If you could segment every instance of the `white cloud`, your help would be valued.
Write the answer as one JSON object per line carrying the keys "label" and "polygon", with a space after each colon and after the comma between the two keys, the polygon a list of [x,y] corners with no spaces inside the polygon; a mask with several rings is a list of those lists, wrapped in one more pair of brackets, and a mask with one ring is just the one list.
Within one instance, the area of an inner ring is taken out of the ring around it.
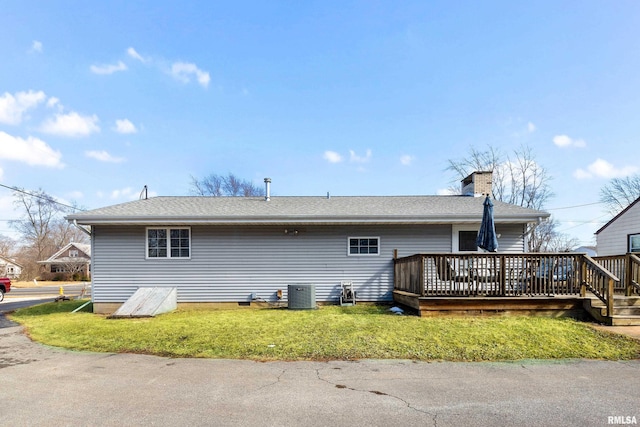
{"label": "white cloud", "polygon": [[101,130],[97,124],[99,120],[95,114],[91,116],[83,116],[75,112],[71,112],[67,114],[56,114],[54,119],[49,119],[44,122],[41,127],[40,130],[45,133],[63,136],[78,137],[87,136]]}
{"label": "white cloud", "polygon": [[20,124],[24,117],[26,111],[35,107],[46,99],[45,93],[41,91],[36,92],[31,90],[27,92],[17,92],[14,96],[7,92],[0,96],[0,123],[15,125]]}
{"label": "white cloud", "polygon": [[339,153],[332,151],[329,150],[324,152],[323,157],[326,160],[330,163],[338,163],[343,161],[342,157]]}
{"label": "white cloud", "polygon": [[586,146],[586,142],[581,139],[573,139],[566,135],[556,135],[553,139],[553,143],[557,146],[562,148],[567,147],[572,147],[583,148]]}
{"label": "white cloud", "polygon": [[[127,188],[113,190],[110,195],[110,198],[114,199],[118,199],[135,200],[141,198],[143,195],[142,191],[136,191],[129,187],[125,187]],[[159,195],[154,191],[147,190],[147,197],[151,198],[152,197],[156,197]],[[104,197],[104,193],[100,191],[96,194],[101,198]]]}
{"label": "white cloud", "polygon": [[87,157],[95,159],[100,161],[114,163],[119,163],[125,161],[125,158],[114,157],[106,151],[102,150],[103,151],[86,151],[85,154]]}
{"label": "white cloud", "polygon": [[537,128],[536,127],[532,122],[528,122],[527,127],[528,132],[532,133],[536,131]]}
{"label": "white cloud", "polygon": [[588,172],[582,169],[576,169],[578,170],[574,171],[573,176],[577,179],[587,179],[592,177],[592,175]]}
{"label": "white cloud", "polygon": [[133,191],[131,187],[125,187],[127,188],[113,190],[111,193],[111,197],[112,199],[125,198],[129,199],[133,196]]}
{"label": "white cloud", "polygon": [[4,172],[2,168],[0,168],[0,181],[4,180],[3,179],[3,176]]}
{"label": "white cloud", "polygon": [[80,199],[84,197],[84,195],[81,191],[77,190],[69,193],[68,192],[68,196],[73,200],[78,199]]}
{"label": "white cloud", "polygon": [[147,62],[147,60],[140,55],[133,47],[129,47],[127,50],[127,54],[132,58],[142,62]]}
{"label": "white cloud", "polygon": [[210,81],[210,77],[209,73],[199,69],[196,65],[192,63],[177,62],[172,64],[170,74],[175,78],[180,81],[184,83],[188,83],[191,81],[191,77],[195,76],[197,80],[200,85],[206,88]]}
{"label": "white cloud", "polygon": [[588,166],[587,166],[586,170],[582,169],[577,169],[573,174],[576,179],[585,179],[595,177],[608,179],[625,177],[638,172],[638,167],[634,166],[628,166],[617,168],[612,164],[602,159],[598,158],[598,159]]}
{"label": "white cloud", "polygon": [[30,52],[42,53],[43,49],[43,43],[37,40],[34,40],[32,43],[31,47]]}
{"label": "white cloud", "polygon": [[400,161],[402,165],[406,165],[407,166],[411,164],[415,158],[413,157],[415,156],[407,155],[403,155],[400,157]]}
{"label": "white cloud", "polygon": [[137,133],[137,129],[133,123],[127,119],[122,119],[120,120],[116,120],[116,127],[113,129],[117,132],[123,134],[130,134]]}
{"label": "white cloud", "polygon": [[61,161],[62,156],[60,152],[54,150],[43,141],[37,138],[31,137],[24,139],[19,137],[15,137],[4,132],[0,131],[0,159],[4,159],[22,162],[32,166],[44,166],[51,167],[62,168],[65,166]]}
{"label": "white cloud", "polygon": [[60,103],[59,99],[55,97],[51,97],[46,101],[48,102],[46,104],[48,108],[52,108],[57,107],[61,109],[62,109],[62,105]]}
{"label": "white cloud", "polygon": [[350,161],[352,162],[361,163],[365,163],[369,162],[372,157],[372,152],[369,148],[368,150],[367,148],[365,156],[363,157],[357,155],[354,150],[349,150],[350,154]]}
{"label": "white cloud", "polygon": [[126,64],[119,60],[117,64],[92,65],[91,64],[90,69],[93,73],[101,75],[107,75],[112,74],[116,72],[128,70]]}
{"label": "white cloud", "polygon": [[455,191],[454,189],[450,187],[451,188],[438,189],[436,193],[438,195],[444,195],[442,196],[451,195],[456,195],[460,194],[459,191]]}

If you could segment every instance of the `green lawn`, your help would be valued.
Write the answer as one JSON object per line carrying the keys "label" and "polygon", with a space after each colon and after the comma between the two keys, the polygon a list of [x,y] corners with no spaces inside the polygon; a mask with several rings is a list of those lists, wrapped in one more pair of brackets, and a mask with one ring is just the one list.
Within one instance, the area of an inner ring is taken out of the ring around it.
{"label": "green lawn", "polygon": [[459,317],[423,318],[391,314],[385,306],[323,307],[317,310],[294,311],[283,309],[266,309],[178,311],[147,319],[110,319],[86,312],[69,313],[83,302],[52,303],[17,311],[9,317],[24,325],[32,339],[45,344],[77,350],[104,352],[130,352],[165,356],[265,360],[304,360],[397,359],[467,361],[493,361],[531,359],[555,359],[578,358],[617,360],[639,358],[640,343],[629,338],[597,331],[585,324],[571,319],[554,319],[535,317]]}

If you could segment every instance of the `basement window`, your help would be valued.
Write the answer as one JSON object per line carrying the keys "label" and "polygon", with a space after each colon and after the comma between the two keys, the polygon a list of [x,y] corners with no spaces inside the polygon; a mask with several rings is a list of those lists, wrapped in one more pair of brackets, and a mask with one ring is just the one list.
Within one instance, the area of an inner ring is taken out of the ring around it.
{"label": "basement window", "polygon": [[147,237],[146,242],[147,258],[190,258],[190,228],[186,227],[181,227],[177,228],[147,228]]}
{"label": "basement window", "polygon": [[380,237],[348,237],[348,255],[351,256],[375,255],[379,255],[380,251]]}

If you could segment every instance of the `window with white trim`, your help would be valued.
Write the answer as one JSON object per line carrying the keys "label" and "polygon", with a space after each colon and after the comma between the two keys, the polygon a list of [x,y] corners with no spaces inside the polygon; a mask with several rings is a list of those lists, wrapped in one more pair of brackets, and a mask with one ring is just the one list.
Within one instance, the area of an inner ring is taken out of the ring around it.
{"label": "window with white trim", "polygon": [[478,249],[476,242],[478,233],[477,231],[459,231],[458,238],[458,252],[473,251],[477,251]]}
{"label": "window with white trim", "polygon": [[78,250],[70,250],[69,253],[69,257],[78,257]]}
{"label": "window with white trim", "polygon": [[147,251],[146,258],[190,258],[190,227],[185,227],[165,228],[149,227],[147,228],[146,249]]}
{"label": "window with white trim", "polygon": [[629,252],[640,252],[640,233],[638,234],[630,234],[629,237]]}
{"label": "window with white trim", "polygon": [[379,255],[380,251],[380,237],[348,237],[348,255],[351,256],[375,255]]}

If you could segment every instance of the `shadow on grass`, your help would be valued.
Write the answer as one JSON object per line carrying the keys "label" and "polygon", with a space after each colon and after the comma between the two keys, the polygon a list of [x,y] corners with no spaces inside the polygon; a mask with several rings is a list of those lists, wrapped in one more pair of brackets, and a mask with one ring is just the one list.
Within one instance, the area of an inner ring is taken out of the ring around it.
{"label": "shadow on grass", "polygon": [[[24,317],[31,317],[62,313],[69,313],[86,303],[89,300],[85,299],[86,300],[81,300],[65,301],[45,303],[30,307],[17,309],[14,314]],[[87,305],[78,312],[87,312],[91,313],[93,309],[92,303]]]}

